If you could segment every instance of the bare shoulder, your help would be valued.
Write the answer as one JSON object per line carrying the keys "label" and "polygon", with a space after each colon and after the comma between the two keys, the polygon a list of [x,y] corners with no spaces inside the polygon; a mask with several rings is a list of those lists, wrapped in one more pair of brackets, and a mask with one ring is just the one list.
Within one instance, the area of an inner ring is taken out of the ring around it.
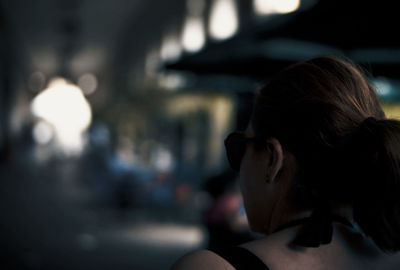
{"label": "bare shoulder", "polygon": [[235,270],[232,266],[222,258],[216,254],[211,251],[207,250],[198,250],[187,254],[182,257],[172,266],[170,270],[185,270],[189,269],[194,270]]}

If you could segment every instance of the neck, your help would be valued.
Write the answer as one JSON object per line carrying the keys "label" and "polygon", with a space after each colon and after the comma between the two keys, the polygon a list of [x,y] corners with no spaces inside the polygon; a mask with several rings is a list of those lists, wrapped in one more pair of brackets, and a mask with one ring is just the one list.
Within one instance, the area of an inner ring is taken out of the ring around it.
{"label": "neck", "polygon": [[[285,225],[293,222],[297,220],[301,220],[305,218],[310,217],[314,209],[299,209],[291,205],[292,206],[280,207],[276,207],[271,218],[269,225],[265,232],[267,235],[271,234],[276,231],[281,227]],[[336,204],[332,209],[332,215],[338,217],[348,220],[350,223],[354,222],[353,218],[353,214],[352,207],[348,205],[342,204]]]}

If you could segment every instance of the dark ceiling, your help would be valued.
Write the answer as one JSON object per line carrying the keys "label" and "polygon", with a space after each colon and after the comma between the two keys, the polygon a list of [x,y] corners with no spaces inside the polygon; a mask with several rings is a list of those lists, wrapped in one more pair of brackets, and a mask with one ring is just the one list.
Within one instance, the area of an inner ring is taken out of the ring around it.
{"label": "dark ceiling", "polygon": [[184,16],[185,0],[168,1],[156,0],[44,0],[37,1],[25,0],[0,0],[0,13],[3,31],[1,41],[9,45],[5,50],[10,62],[8,68],[21,76],[23,80],[27,79],[32,72],[39,71],[45,74],[48,78],[54,76],[62,76],[75,80],[79,76],[88,72],[96,74],[103,82],[101,86],[105,88],[127,87],[122,83],[137,66],[143,66],[145,56],[150,47],[159,44],[164,30],[170,25],[180,23],[179,19]]}
{"label": "dark ceiling", "polygon": [[[320,0],[312,7],[292,14],[275,16],[263,25],[248,25],[243,32],[231,39],[218,44],[213,44],[197,54],[187,56],[179,61],[166,65],[166,69],[181,70],[188,70],[201,74],[217,73],[261,79],[270,76],[287,65],[299,60],[323,54],[332,54],[345,56],[360,64],[369,72],[376,76],[400,77],[400,40],[397,35],[398,13],[396,1],[326,0]],[[277,26],[271,28],[271,24]]]}
{"label": "dark ceiling", "polygon": [[[152,47],[158,47],[164,34],[171,26],[181,28],[186,9],[186,0],[167,1],[159,0],[43,0],[39,1],[21,0],[6,1],[0,0],[0,9],[7,40],[10,66],[25,79],[33,72],[40,71],[49,77],[56,75],[61,75],[75,79],[80,75],[87,72],[96,74],[103,82],[101,86],[108,89],[115,88],[129,89],[129,79],[135,72],[140,75],[144,68],[146,55]],[[400,78],[400,42],[396,32],[398,13],[395,1],[327,0],[311,1],[302,0],[302,6],[308,6],[292,14],[271,16],[264,20],[248,20],[241,23],[240,32],[232,38],[222,42],[208,42],[206,47],[198,53],[185,55],[177,62],[168,64],[166,69],[191,71],[200,74],[225,74],[258,79],[267,77],[291,63],[295,61],[321,54],[339,54],[350,58],[364,66],[373,74]],[[242,0],[242,6],[249,8],[251,2]]]}

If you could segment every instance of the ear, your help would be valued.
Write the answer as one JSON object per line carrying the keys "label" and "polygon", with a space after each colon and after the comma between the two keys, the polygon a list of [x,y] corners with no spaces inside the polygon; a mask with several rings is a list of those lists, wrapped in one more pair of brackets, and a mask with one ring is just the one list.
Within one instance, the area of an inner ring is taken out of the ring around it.
{"label": "ear", "polygon": [[277,176],[279,172],[283,166],[283,158],[284,160],[283,150],[281,145],[279,141],[275,138],[272,137],[267,139],[267,146],[269,151],[270,157],[268,161],[267,168],[267,182],[273,183],[277,178]]}

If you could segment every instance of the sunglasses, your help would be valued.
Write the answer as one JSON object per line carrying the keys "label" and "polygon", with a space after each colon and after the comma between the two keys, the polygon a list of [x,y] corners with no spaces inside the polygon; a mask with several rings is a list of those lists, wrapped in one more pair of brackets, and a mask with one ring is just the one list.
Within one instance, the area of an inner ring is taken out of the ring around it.
{"label": "sunglasses", "polygon": [[246,145],[248,142],[252,142],[261,143],[263,139],[259,136],[250,138],[244,136],[246,135],[242,132],[234,132],[230,134],[229,134],[225,140],[224,141],[227,157],[229,164],[233,170],[239,172],[241,163],[242,160],[246,149]]}

